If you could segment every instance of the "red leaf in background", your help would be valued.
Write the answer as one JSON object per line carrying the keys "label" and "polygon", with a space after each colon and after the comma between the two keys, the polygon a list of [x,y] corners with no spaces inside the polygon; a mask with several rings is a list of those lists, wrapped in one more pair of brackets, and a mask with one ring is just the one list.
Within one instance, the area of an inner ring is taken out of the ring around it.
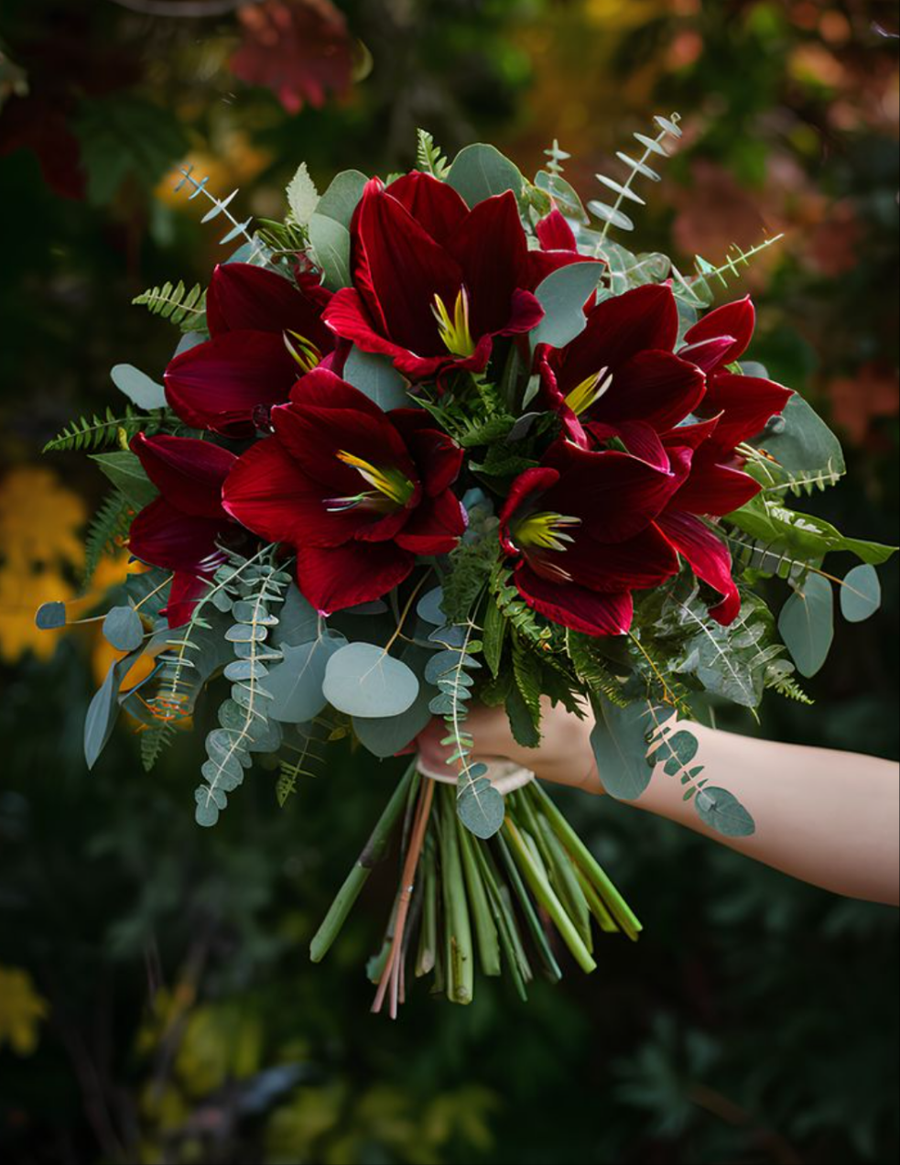
{"label": "red leaf in background", "polygon": [[242,44],[231,59],[230,66],[235,75],[246,83],[263,86],[272,90],[289,113],[299,112],[306,103],[318,108],[324,104],[329,94],[344,95],[350,86],[353,69],[353,42],[348,32],[344,16],[327,0],[265,0],[261,3],[245,5],[237,11],[243,34]]}

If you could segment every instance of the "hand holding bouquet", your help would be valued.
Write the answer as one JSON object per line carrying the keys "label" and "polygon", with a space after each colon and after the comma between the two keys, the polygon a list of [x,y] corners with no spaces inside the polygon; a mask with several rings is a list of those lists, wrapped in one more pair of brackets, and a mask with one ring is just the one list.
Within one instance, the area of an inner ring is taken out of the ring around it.
{"label": "hand holding bouquet", "polygon": [[[416,171],[387,181],[345,172],[320,196],[303,166],[290,186],[284,222],[242,223],[188,170],[180,183],[233,223],[222,242],[244,241],[203,290],[168,284],[138,298],[184,332],[161,385],[125,364],[112,377],[131,402],[122,416],[80,420],[49,448],[88,448],[114,488],[91,533],[92,555],[123,540],[140,566],[104,618],[104,632],[121,654],[90,706],[84,735],[88,764],[94,764],[122,708],[138,726],[148,768],[181,725],[215,709],[195,798],[198,824],[211,827],[234,799],[257,754],[278,760],[277,798],[283,806],[332,740],[349,737],[380,759],[410,751],[413,759],[311,946],[314,960],[324,957],[373,867],[399,839],[400,880],[383,950],[369,965],[378,1007],[403,1000],[408,967],[455,1002],[472,1000],[476,961],[485,975],[508,974],[523,999],[536,972],[559,978],[558,940],[591,972],[594,928],[638,937],[639,921],[539,783],[476,761],[466,718],[473,701],[505,709],[519,745],[537,747],[546,700],[596,721],[591,740],[608,793],[634,801],[660,764],[709,826],[731,836],[753,832],[752,809],[706,780],[696,737],[676,723],[724,699],[755,710],[767,689],[804,701],[797,679],[822,667],[832,638],[836,581],[845,617],[857,621],[878,609],[877,565],[893,552],[790,509],[786,500],[838,482],[845,469],[839,443],[806,402],[749,360],[756,318],[749,298],[710,310],[714,291],[753,257],[738,250],[719,269],[701,259],[687,276],[661,254],[634,254],[611,238],[633,226],[623,207],[641,201],[633,188],[680,133],[676,120],[661,119],[622,180],[600,179],[616,201],[583,203],[563,175],[565,156],[555,145],[533,183],[491,146],[469,146],[449,165],[424,133]],[[416,741],[436,717],[443,721],[448,781],[415,760]],[[753,585],[777,575],[790,590],[777,623]],[[842,580],[822,568],[828,553],[851,553],[861,562]],[[46,605],[37,617],[46,628],[66,622],[62,604]],[[130,686],[127,677],[139,658],[152,661],[148,678]]]}

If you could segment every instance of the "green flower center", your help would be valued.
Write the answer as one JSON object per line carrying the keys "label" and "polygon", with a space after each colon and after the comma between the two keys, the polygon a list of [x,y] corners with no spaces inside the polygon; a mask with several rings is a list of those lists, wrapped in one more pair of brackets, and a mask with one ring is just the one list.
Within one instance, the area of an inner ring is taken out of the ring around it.
{"label": "green flower center", "polygon": [[566,403],[569,408],[576,416],[580,416],[596,403],[609,389],[613,382],[613,376],[605,366],[597,373],[587,378],[567,395]]}
{"label": "green flower center", "polygon": [[436,294],[432,310],[438,325],[440,336],[442,341],[451,354],[466,358],[472,356],[477,348],[471,332],[470,323],[469,298],[465,289],[461,289],[458,294],[452,316],[442,298]]}

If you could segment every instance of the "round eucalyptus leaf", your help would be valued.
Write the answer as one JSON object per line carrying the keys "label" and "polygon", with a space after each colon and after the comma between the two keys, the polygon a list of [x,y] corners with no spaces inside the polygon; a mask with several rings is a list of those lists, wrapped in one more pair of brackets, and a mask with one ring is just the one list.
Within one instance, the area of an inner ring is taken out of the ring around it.
{"label": "round eucalyptus leaf", "polygon": [[272,669],[266,679],[266,688],[273,698],[268,715],[275,721],[298,724],[314,720],[322,711],[328,702],[323,690],[327,664],[335,653],[346,647],[346,639],[328,636],[296,647],[286,644],[282,646],[284,662]]}
{"label": "round eucalyptus leaf", "polygon": [[118,364],[112,368],[110,375],[116,387],[139,408],[148,411],[165,408],[166,400],[164,387],[136,368],[127,364]]}
{"label": "round eucalyptus leaf", "polygon": [[419,695],[420,683],[414,672],[403,662],[387,654],[383,648],[371,644],[353,643],[336,652],[328,661],[324,685],[324,694],[333,707],[352,716],[369,719],[401,715],[413,705]]}
{"label": "round eucalyptus leaf", "polygon": [[587,325],[587,318],[584,313],[584,304],[597,289],[603,269],[601,264],[594,262],[579,262],[562,268],[552,273],[539,285],[535,294],[545,311],[544,318],[530,337],[533,351],[539,344],[548,344],[556,348],[562,348],[583,332]]}
{"label": "round eucalyptus leaf", "polygon": [[735,796],[726,789],[708,786],[696,794],[695,803],[698,814],[705,823],[724,837],[748,837],[754,835],[756,828],[754,819]]}
{"label": "round eucalyptus leaf", "polygon": [[840,601],[842,614],[847,621],[853,623],[863,622],[875,614],[881,606],[882,596],[881,584],[876,569],[867,563],[854,568],[845,576],[840,592]]}
{"label": "round eucalyptus leaf", "polygon": [[502,827],[505,816],[505,805],[503,797],[484,774],[483,767],[470,769],[471,774],[468,780],[461,779],[457,800],[457,813],[462,824],[472,833],[481,839],[486,840],[498,833]]}
{"label": "round eucalyptus leaf", "polygon": [[470,208],[494,196],[512,191],[517,199],[521,197],[524,181],[521,173],[516,166],[493,146],[484,144],[473,144],[463,149],[456,158],[447,177],[447,183],[459,193]]}
{"label": "round eucalyptus leaf", "polygon": [[39,630],[55,630],[66,626],[67,618],[65,604],[59,601],[43,603],[38,609],[35,616],[35,624]]}
{"label": "round eucalyptus leaf", "polygon": [[437,627],[444,627],[448,620],[442,609],[444,595],[442,587],[436,587],[424,595],[417,604],[417,613],[424,621]]}
{"label": "round eucalyptus leaf", "polygon": [[143,643],[144,633],[140,617],[133,607],[127,606],[120,606],[111,609],[105,617],[102,630],[105,638],[116,650],[128,652],[136,650]]}
{"label": "round eucalyptus leaf", "polygon": [[831,583],[820,575],[811,573],[785,604],[779,617],[778,628],[782,638],[799,670],[805,677],[814,676],[824,665],[833,642],[834,634],[834,596]]}

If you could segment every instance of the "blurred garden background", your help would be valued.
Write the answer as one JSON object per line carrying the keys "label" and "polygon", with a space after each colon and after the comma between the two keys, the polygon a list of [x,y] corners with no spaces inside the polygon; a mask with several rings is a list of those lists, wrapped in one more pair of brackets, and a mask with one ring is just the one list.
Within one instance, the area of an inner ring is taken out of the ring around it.
{"label": "blurred garden background", "polygon": [[[203,745],[187,735],[145,776],[133,737],[121,730],[93,774],[84,770],[81,718],[112,651],[88,627],[58,638],[34,630],[33,611],[43,599],[77,598],[84,528],[103,491],[86,458],[38,453],[72,416],[114,404],[109,367],[128,360],[158,378],[174,346],[171,329],[129,301],[153,283],[207,281],[221,231],[201,226],[199,204],[174,193],[173,168],[187,158],[249,216],[280,212],[285,184],[304,159],[321,186],[341,167],[386,174],[413,162],[416,126],[429,128],[446,151],[486,137],[533,173],[554,138],[573,156],[566,174],[585,193],[655,113],[684,115],[685,142],[640,218],[641,247],[720,259],[731,242],[752,246],[765,231],[787,234],[746,277],[761,310],[755,358],[812,399],[845,439],[850,477],[810,506],[863,538],[898,541],[898,53],[896,0],[309,0],[2,0],[0,14],[0,740],[0,1157],[7,1162],[324,1162],[328,1165],[463,1162],[882,1162],[898,1159],[897,913],[828,897],[620,806],[570,797],[566,805],[648,927],[638,947],[609,940],[592,979],[569,967],[562,987],[535,990],[528,1006],[482,980],[474,1006],[459,1010],[417,991],[397,1025],[368,1015],[371,990],[361,971],[390,902],[392,874],[375,878],[326,965],[310,966],[306,945],[393,783],[395,770],[337,746],[327,777],[306,784],[280,809],[272,775],[259,770],[215,832],[194,826],[191,792]],[[810,687],[817,704],[808,710],[770,696],[761,727],[732,721],[737,730],[897,757],[898,589],[896,564],[885,570],[885,609],[870,624],[843,628],[829,667]],[[125,557],[103,563],[93,590],[122,579]]]}

